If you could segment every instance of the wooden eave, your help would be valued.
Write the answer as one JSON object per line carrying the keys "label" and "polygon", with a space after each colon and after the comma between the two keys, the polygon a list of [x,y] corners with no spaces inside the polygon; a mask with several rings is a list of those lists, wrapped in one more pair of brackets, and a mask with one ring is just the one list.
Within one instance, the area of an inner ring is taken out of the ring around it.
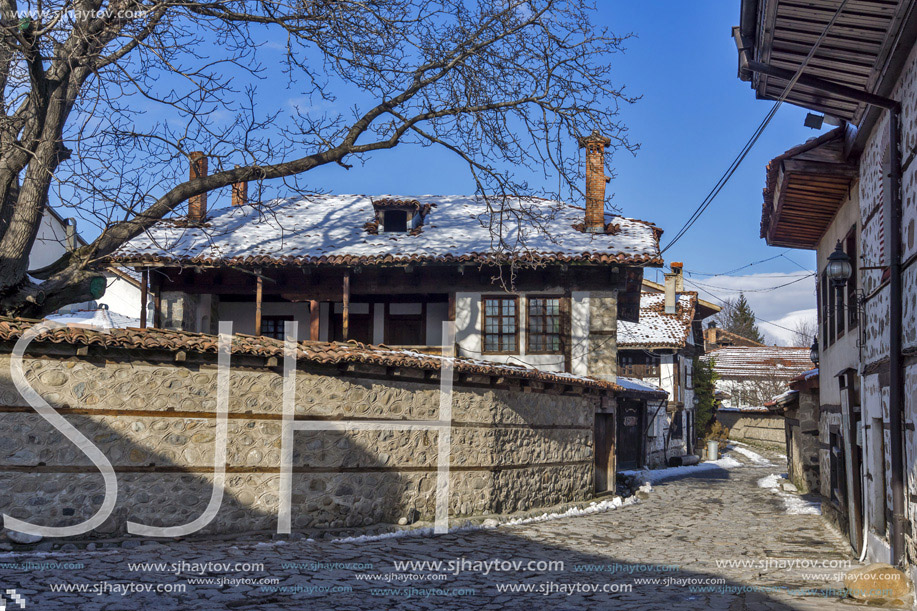
{"label": "wooden eave", "polygon": [[844,160],[844,129],[838,128],[791,150],[776,158],[768,165],[767,180],[762,211],[762,236],[769,245],[793,248],[814,249],[839,209],[848,198],[851,185],[858,175],[858,164]]}
{"label": "wooden eave", "polygon": [[[807,76],[817,77],[863,91],[879,93],[880,86],[889,74],[893,50],[903,42],[898,38],[913,13],[913,3],[903,0],[850,0],[819,46],[803,73]],[[743,10],[742,34],[753,38],[755,60],[794,71],[798,69],[837,10],[841,0],[743,0],[755,6]],[[859,125],[869,109],[865,104],[851,101],[835,94],[822,92],[797,84],[785,100],[790,103],[837,117]],[[756,73],[752,78],[752,85],[759,99],[778,99],[784,91],[788,81],[772,76]]]}

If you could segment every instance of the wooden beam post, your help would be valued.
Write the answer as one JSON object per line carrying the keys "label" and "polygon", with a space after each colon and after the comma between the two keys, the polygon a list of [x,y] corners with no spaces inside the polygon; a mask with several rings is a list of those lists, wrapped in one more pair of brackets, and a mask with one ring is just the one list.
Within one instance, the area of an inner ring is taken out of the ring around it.
{"label": "wooden beam post", "polygon": [[320,302],[316,300],[310,300],[309,304],[310,306],[310,341],[319,341],[320,333]]}
{"label": "wooden beam post", "polygon": [[349,338],[349,313],[350,291],[350,272],[345,270],[343,280],[343,288],[342,327],[342,337],[343,341],[347,341]]}
{"label": "wooden beam post", "polygon": [[158,274],[154,276],[153,275],[151,283],[153,286],[154,301],[153,324],[153,328],[161,328],[161,283],[162,285],[161,276]]}
{"label": "wooden beam post", "polygon": [[256,292],[255,315],[255,336],[261,336],[262,318],[262,306],[263,280],[261,274],[261,268],[256,268]]}
{"label": "wooden beam post", "polygon": [[148,283],[149,279],[149,274],[148,269],[144,268],[141,272],[141,295],[140,302],[141,300],[140,315],[140,328],[146,328],[147,320]]}

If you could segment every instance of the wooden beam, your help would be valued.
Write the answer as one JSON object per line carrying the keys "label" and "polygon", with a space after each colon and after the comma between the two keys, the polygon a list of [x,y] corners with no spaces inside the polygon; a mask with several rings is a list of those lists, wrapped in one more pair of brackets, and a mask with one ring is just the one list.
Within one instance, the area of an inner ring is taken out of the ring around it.
{"label": "wooden beam", "polygon": [[148,270],[144,268],[141,272],[141,300],[140,315],[140,328],[146,328],[147,320],[147,312],[148,290],[149,274]]}
{"label": "wooden beam", "polygon": [[316,300],[312,300],[309,302],[310,310],[310,341],[319,341],[320,333],[320,302]]}
{"label": "wooden beam", "polygon": [[262,318],[262,307],[263,285],[263,279],[261,275],[261,270],[259,267],[256,271],[257,274],[256,279],[256,291],[255,314],[255,336],[261,336]]}
{"label": "wooden beam", "polygon": [[161,328],[161,291],[162,285],[161,276],[157,274],[154,278],[152,282],[154,286],[154,301],[153,324],[153,328]]}
{"label": "wooden beam", "polygon": [[350,291],[350,271],[344,272],[342,298],[343,303],[342,310],[342,337],[343,341],[347,341],[349,338],[349,313]]}

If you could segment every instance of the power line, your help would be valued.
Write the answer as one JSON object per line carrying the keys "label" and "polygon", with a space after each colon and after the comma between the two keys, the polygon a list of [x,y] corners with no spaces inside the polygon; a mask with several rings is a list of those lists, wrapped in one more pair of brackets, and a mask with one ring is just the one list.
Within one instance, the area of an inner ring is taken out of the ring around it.
{"label": "power line", "polygon": [[740,152],[688,220],[660,254],[665,252],[681,239],[712,203],[725,186],[749,153],[797,81],[831,28],[847,4],[848,0],[842,2],[801,64],[785,87],[782,93]]}
{"label": "power line", "polygon": [[[754,289],[745,289],[739,290],[739,292],[746,293],[761,293],[773,291],[783,287],[788,286],[815,276],[815,272],[810,272],[806,275],[797,277],[795,279],[785,283],[770,287]],[[706,289],[711,288],[718,290],[730,291],[734,291],[738,290],[728,287],[715,286],[698,282],[691,282],[697,286],[702,286]]]}
{"label": "power line", "polygon": [[[693,285],[700,290],[702,290],[725,305],[729,305],[729,301],[722,298],[704,288],[700,287],[691,280],[685,279],[685,282]],[[795,329],[791,329],[773,322],[756,317],[755,318],[756,322],[762,322],[793,333],[797,333]]]}

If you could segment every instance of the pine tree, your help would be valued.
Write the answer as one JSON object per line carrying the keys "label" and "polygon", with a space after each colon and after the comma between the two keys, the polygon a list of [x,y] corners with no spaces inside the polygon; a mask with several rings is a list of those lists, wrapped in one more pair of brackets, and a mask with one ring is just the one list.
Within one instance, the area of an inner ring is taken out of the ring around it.
{"label": "pine tree", "polygon": [[742,293],[737,299],[727,301],[717,317],[718,324],[725,330],[764,345],[765,341],[756,323],[756,316]]}
{"label": "pine tree", "polygon": [[758,328],[756,321],[756,317],[743,294],[741,293],[735,305],[734,311],[732,315],[732,327],[727,330],[754,341],[763,344],[765,341]]}

